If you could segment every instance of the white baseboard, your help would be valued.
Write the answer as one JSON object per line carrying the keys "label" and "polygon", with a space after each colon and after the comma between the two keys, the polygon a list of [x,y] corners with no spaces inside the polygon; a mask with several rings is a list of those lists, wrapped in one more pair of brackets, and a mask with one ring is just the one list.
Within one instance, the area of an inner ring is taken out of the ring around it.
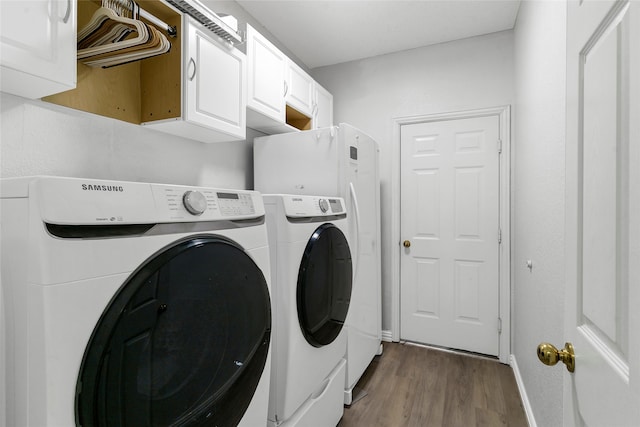
{"label": "white baseboard", "polygon": [[392,332],[389,330],[382,330],[381,335],[382,342],[383,341],[388,342],[392,342]]}
{"label": "white baseboard", "polygon": [[532,408],[526,392],[525,386],[516,361],[515,355],[511,354],[510,359],[510,365],[513,370],[515,378],[520,394],[529,426],[532,427],[538,427],[534,417]]}

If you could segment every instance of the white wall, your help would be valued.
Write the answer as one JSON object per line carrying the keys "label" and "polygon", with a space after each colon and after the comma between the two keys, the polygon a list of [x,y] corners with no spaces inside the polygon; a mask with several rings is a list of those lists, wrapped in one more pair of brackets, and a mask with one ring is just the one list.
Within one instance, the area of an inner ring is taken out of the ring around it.
{"label": "white wall", "polygon": [[[10,177],[43,174],[49,175],[207,186],[243,189],[251,188],[253,184],[252,143],[246,141],[212,144],[207,144],[173,136],[135,125],[38,101],[33,101],[2,93],[0,97],[0,177]],[[247,138],[250,142],[255,134],[248,130]]]}
{"label": "white wall", "polygon": [[391,242],[391,162],[393,147],[400,142],[393,140],[392,118],[492,107],[512,104],[514,99],[513,66],[513,32],[506,31],[362,60],[314,69],[311,74],[334,95],[334,121],[350,123],[373,137],[380,144],[382,225],[382,278],[383,330],[391,330],[391,287],[394,279],[391,274],[391,253],[399,248],[398,242]]}
{"label": "white wall", "polygon": [[[562,384],[563,367],[548,367],[538,362],[535,349],[540,342],[548,341],[559,347],[564,344],[564,248],[565,109],[566,73],[566,4],[562,1],[522,1],[515,29],[515,58],[516,100],[514,121],[515,143],[513,218],[514,254],[512,259],[515,282],[513,320],[514,318],[513,349],[533,411],[538,426],[550,427],[562,425]],[[528,259],[532,259],[533,267],[531,271],[525,266]]]}

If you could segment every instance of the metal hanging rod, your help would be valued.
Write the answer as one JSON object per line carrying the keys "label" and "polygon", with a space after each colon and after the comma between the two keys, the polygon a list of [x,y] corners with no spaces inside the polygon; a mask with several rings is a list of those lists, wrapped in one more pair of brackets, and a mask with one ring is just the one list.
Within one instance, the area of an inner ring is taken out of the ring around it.
{"label": "metal hanging rod", "polygon": [[145,19],[157,26],[167,31],[168,35],[172,37],[176,37],[177,33],[177,28],[166,23],[150,13],[141,8],[139,10],[140,17]]}
{"label": "metal hanging rod", "polygon": [[130,10],[133,16],[139,15],[138,16],[145,19],[160,28],[166,31],[170,37],[176,37],[177,33],[177,28],[166,23],[152,14],[141,8],[135,1],[131,0],[110,0],[119,6],[125,9]]}
{"label": "metal hanging rod", "polygon": [[167,2],[182,12],[191,16],[218,36],[232,44],[237,43],[242,43],[243,39],[241,35],[236,32],[220,19],[221,18],[209,9],[198,0],[167,0]]}

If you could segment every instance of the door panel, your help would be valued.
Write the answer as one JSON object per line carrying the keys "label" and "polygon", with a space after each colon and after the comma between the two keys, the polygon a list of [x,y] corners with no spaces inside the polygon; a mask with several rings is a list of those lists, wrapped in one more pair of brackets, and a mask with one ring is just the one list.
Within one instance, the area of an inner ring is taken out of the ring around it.
{"label": "door panel", "polygon": [[248,106],[282,123],[285,123],[285,108],[284,91],[286,56],[270,42],[248,24],[247,33],[248,89]]}
{"label": "door panel", "polygon": [[287,77],[287,92],[285,98],[286,103],[308,117],[312,117],[313,107],[313,96],[314,80],[305,71],[292,61],[288,61],[287,69],[286,73]]}
{"label": "door panel", "polygon": [[567,87],[567,272],[567,318],[565,335],[574,345],[576,356],[575,373],[567,377],[565,420],[576,424],[630,426],[640,425],[640,338],[637,332],[640,327],[640,316],[636,315],[640,297],[637,287],[640,279],[640,230],[638,226],[640,215],[640,136],[637,128],[640,98],[640,9],[637,2],[571,1],[568,6]]}
{"label": "door panel", "polygon": [[498,356],[499,280],[499,154],[498,149],[499,121],[498,116],[481,117],[403,125],[401,132],[401,236],[410,243],[410,247],[405,247],[401,256],[401,338],[409,340]]}
{"label": "door panel", "polygon": [[187,93],[186,106],[187,120],[208,127],[214,128],[232,135],[244,135],[246,123],[246,103],[244,90],[246,77],[245,55],[238,50],[229,48],[203,27],[191,20],[185,20],[188,22],[189,40],[188,50],[184,58],[184,69],[187,76],[186,89]]}
{"label": "door panel", "polygon": [[77,80],[76,49],[76,13],[77,2],[60,0],[33,0],[29,1],[1,0],[0,5],[0,45],[2,72],[2,91],[31,98],[37,98],[74,88]]}
{"label": "door panel", "polygon": [[483,177],[484,168],[465,168],[456,170],[455,201],[455,235],[458,240],[462,239],[481,240],[480,231],[481,211],[480,198],[482,189],[481,184]]}

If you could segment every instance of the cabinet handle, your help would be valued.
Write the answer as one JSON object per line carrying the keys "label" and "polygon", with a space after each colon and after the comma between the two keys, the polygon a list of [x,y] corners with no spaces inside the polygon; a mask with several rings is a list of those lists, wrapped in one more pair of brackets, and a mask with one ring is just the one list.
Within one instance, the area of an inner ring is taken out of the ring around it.
{"label": "cabinet handle", "polygon": [[197,70],[197,67],[194,59],[192,58],[190,58],[189,63],[189,68],[193,63],[193,74],[189,77],[189,81],[193,81],[194,77],[195,78]]}
{"label": "cabinet handle", "polygon": [[62,21],[66,24],[69,20],[71,12],[71,0],[67,0],[67,7],[65,15]]}
{"label": "cabinet handle", "polygon": [[288,91],[288,84],[286,80],[284,82],[284,92],[283,96],[286,96]]}
{"label": "cabinet handle", "polygon": [[314,102],[313,108],[312,111],[312,116],[316,116],[318,109],[318,104]]}

